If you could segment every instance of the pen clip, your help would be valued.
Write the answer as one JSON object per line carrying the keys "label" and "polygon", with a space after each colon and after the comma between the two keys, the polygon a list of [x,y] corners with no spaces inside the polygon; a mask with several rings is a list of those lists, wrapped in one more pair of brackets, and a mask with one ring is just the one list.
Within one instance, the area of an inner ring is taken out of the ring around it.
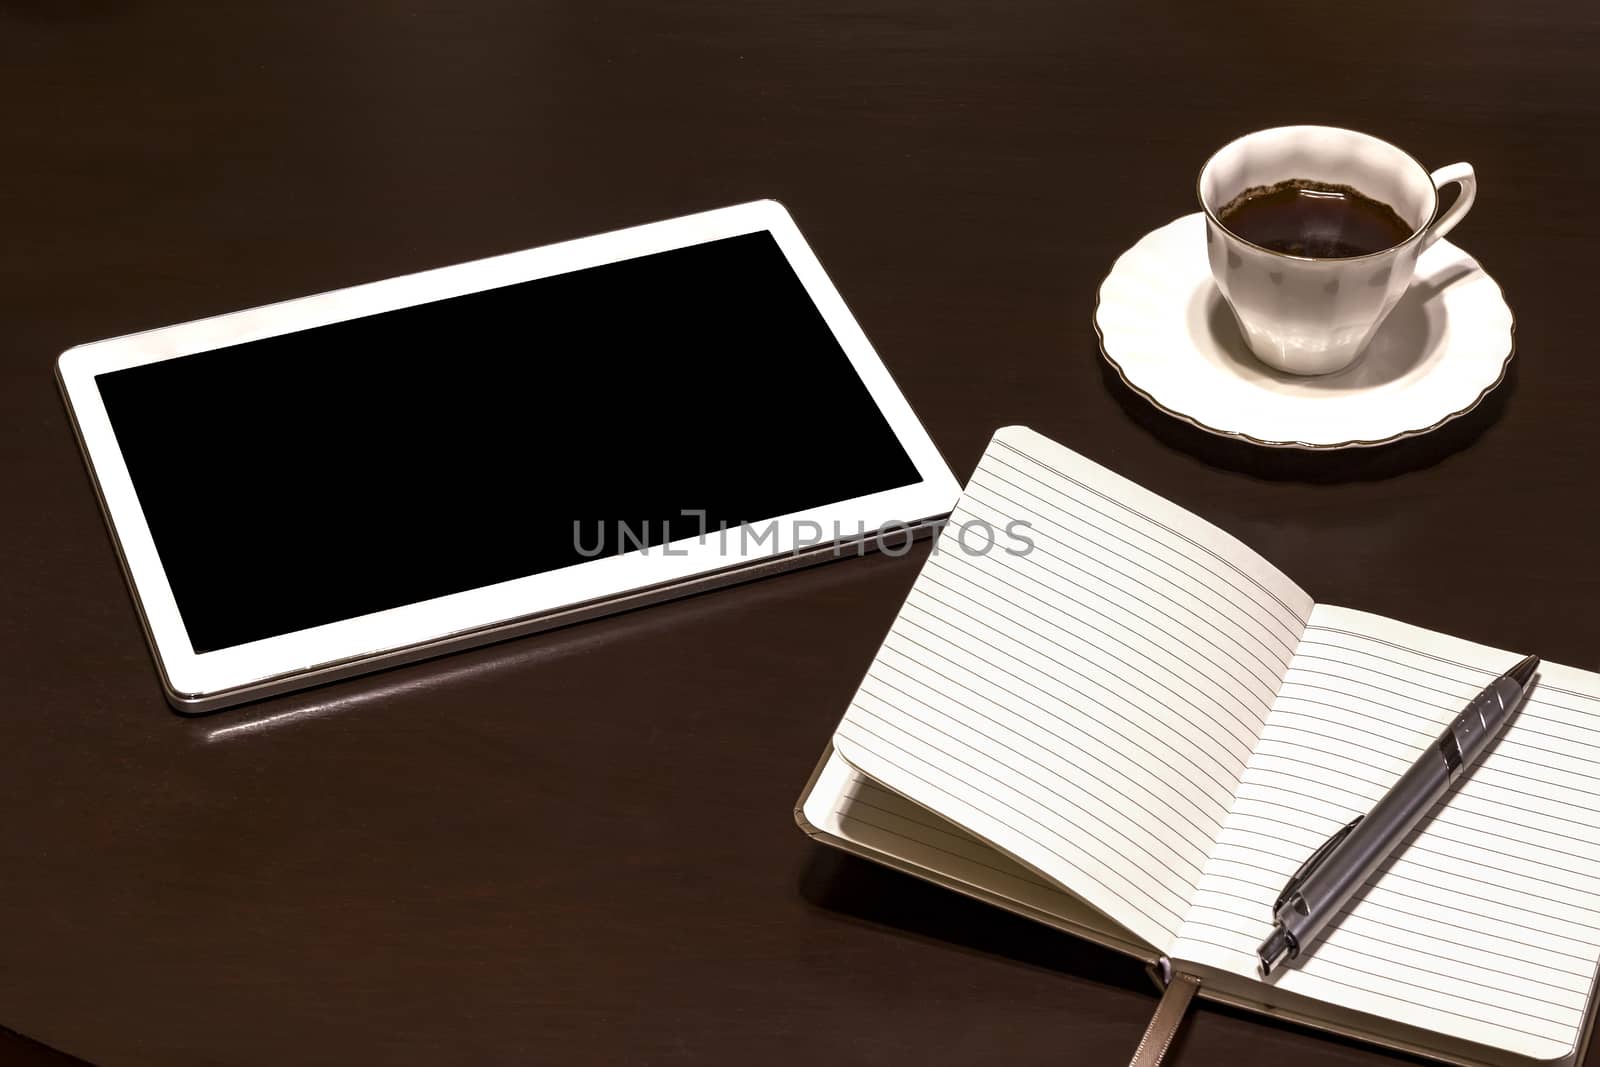
{"label": "pen clip", "polygon": [[1364,816],[1359,816],[1335,832],[1308,857],[1289,879],[1273,906],[1273,913],[1278,912],[1298,890],[1300,886],[1310,875],[1354,829]]}

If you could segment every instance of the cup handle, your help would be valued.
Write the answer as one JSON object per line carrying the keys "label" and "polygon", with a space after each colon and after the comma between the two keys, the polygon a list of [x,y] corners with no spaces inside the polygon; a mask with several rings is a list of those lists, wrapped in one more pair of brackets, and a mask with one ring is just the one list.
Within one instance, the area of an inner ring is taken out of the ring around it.
{"label": "cup handle", "polygon": [[1456,183],[1460,185],[1460,192],[1454,203],[1432,223],[1422,241],[1420,250],[1425,250],[1450,231],[1463,219],[1474,203],[1477,191],[1477,181],[1472,166],[1464,161],[1436,169],[1430,176],[1436,188],[1442,190],[1445,185]]}

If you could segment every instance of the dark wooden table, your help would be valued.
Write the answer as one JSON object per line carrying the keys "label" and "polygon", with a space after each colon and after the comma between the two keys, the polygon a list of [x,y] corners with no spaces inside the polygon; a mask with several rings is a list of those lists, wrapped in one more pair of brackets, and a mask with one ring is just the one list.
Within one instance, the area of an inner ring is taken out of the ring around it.
{"label": "dark wooden table", "polygon": [[[0,1026],[0,1062],[137,1064],[742,1063],[1125,1063],[1155,1000],[1135,967],[1114,956],[811,844],[791,824],[791,804],[923,558],[853,560],[192,721],[167,709],[51,376],[54,356],[70,344],[756,197],[786,201],[958,475],[966,476],[996,425],[1025,422],[1222,524],[1328,599],[1590,668],[1600,666],[1596,477],[1600,375],[1593,265],[1600,250],[1600,9],[1590,2],[1274,4],[731,0],[649,4],[319,0],[250,5],[112,0],[0,0],[4,332],[0,374],[0,545],[6,599],[0,667]],[[1454,237],[1496,273],[1518,317],[1516,372],[1475,416],[1428,439],[1379,452],[1300,459],[1230,447],[1155,415],[1103,374],[1089,317],[1097,284],[1116,255],[1142,233],[1192,209],[1193,174],[1212,148],[1249,128],[1299,121],[1350,125],[1392,138],[1430,165],[1470,159],[1483,181],[1478,208]],[[1178,1064],[1376,1063],[1381,1053],[1205,1007],[1177,1050]],[[1522,522],[1478,524],[1478,494],[1516,484]],[[1474,610],[1484,579],[1508,583],[1493,613]]]}

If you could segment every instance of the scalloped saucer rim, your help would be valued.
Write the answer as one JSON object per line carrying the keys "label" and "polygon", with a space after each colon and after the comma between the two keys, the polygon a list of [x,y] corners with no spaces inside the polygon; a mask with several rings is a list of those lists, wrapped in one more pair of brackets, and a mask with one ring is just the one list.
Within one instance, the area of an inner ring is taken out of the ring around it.
{"label": "scalloped saucer rim", "polygon": [[1119,257],[1099,288],[1093,317],[1102,356],[1132,390],[1158,409],[1205,432],[1267,448],[1320,451],[1375,447],[1428,433],[1474,410],[1503,380],[1515,352],[1515,320],[1499,286],[1474,258],[1444,239],[1424,253],[1411,286],[1366,351],[1350,368],[1319,378],[1301,378],[1270,369],[1250,354],[1212,280],[1204,242],[1203,215],[1196,211],[1149,232]]}

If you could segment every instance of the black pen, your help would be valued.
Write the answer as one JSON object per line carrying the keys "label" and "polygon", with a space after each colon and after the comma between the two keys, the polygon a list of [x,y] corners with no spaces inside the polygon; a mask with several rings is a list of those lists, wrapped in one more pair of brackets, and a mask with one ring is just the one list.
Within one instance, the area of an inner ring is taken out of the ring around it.
{"label": "black pen", "polygon": [[1458,778],[1473,765],[1510,720],[1531,685],[1541,659],[1531,654],[1491,683],[1455,719],[1366,815],[1357,818],[1330,837],[1292,876],[1274,905],[1274,929],[1258,949],[1261,974],[1268,977],[1285,959],[1296,959]]}

